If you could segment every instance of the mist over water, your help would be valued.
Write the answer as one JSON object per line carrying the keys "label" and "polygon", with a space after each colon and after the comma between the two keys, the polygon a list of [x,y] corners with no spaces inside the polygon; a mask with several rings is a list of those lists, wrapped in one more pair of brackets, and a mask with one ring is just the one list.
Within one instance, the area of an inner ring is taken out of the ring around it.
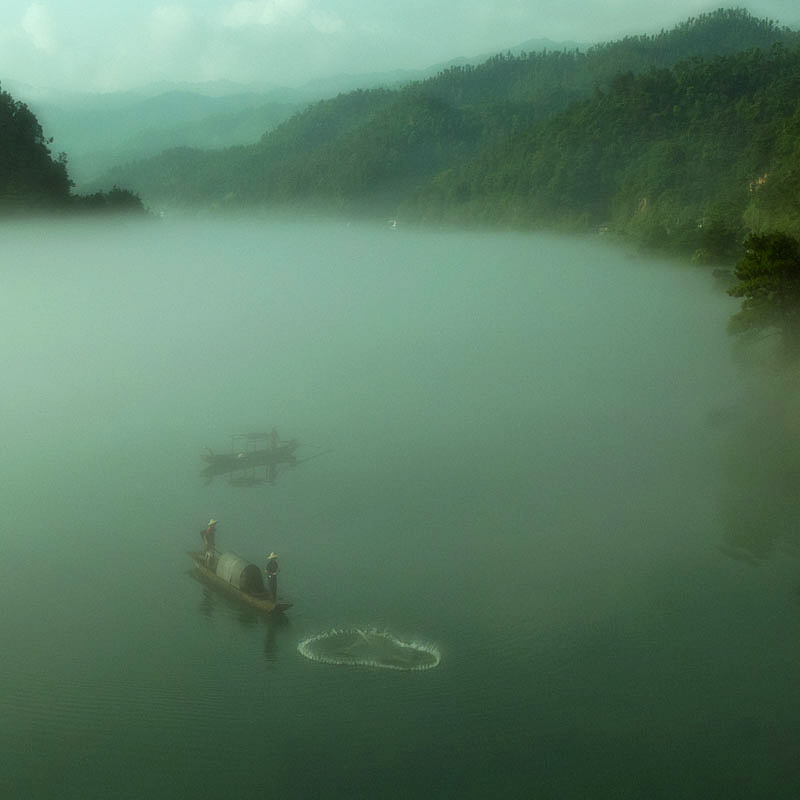
{"label": "mist over water", "polygon": [[[0,577],[2,657],[0,664],[0,794],[36,798],[173,796],[392,797],[791,797],[798,790],[798,605],[795,390],[786,376],[755,374],[735,359],[724,325],[737,306],[705,271],[639,257],[601,240],[535,235],[424,232],[315,223],[206,219],[102,226],[18,224],[0,229],[1,486],[6,522]],[[281,558],[280,592],[295,601],[285,626],[267,626],[191,579],[188,556],[210,516],[220,519],[217,544],[262,564],[271,549]],[[297,642],[334,628],[374,629],[437,647],[442,662],[433,670],[411,675],[314,663],[297,654]],[[269,486],[243,489],[200,478],[202,447],[229,453],[231,434],[271,429],[300,440],[300,464]]]}

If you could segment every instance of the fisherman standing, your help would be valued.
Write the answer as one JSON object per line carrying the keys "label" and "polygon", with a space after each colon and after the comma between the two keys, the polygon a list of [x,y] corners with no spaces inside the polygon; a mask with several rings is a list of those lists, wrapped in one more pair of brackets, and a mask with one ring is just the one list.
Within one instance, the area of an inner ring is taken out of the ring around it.
{"label": "fisherman standing", "polygon": [[217,521],[211,518],[206,529],[202,531],[202,535],[204,547],[204,558],[206,567],[210,568],[215,556],[215,536]]}
{"label": "fisherman standing", "polygon": [[277,603],[277,576],[279,569],[276,553],[270,552],[265,570],[267,579],[268,590],[271,596],[273,603]]}

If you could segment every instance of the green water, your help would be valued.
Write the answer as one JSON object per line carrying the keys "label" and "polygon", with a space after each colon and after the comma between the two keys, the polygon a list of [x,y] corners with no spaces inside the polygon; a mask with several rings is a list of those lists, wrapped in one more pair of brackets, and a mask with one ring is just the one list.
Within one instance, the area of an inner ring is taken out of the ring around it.
{"label": "green water", "polygon": [[[0,230],[1,494],[4,519],[0,565],[0,796],[27,798],[329,798],[482,797],[558,798],[795,797],[800,786],[797,669],[800,641],[795,485],[797,431],[791,428],[793,394],[777,377],[766,387],[732,356],[724,324],[736,306],[705,272],[642,258],[597,239],[570,240],[542,235],[436,233],[322,224],[207,219],[102,227],[17,224]],[[273,549],[281,560],[280,593],[294,601],[285,625],[267,625],[193,579],[186,551],[200,547],[200,532],[211,516],[219,520],[217,543],[261,564]],[[437,647],[442,663],[420,674],[309,662],[297,652],[297,642],[326,630],[358,627]],[[299,438],[301,463],[268,486],[246,489],[200,478],[202,446],[228,453],[231,433],[271,429]]]}

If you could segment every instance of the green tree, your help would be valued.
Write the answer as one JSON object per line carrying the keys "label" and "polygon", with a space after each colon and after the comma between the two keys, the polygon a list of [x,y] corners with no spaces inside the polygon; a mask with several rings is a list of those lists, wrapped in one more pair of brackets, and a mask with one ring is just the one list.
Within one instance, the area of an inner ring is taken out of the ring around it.
{"label": "green tree", "polygon": [[36,117],[25,104],[15,100],[6,92],[0,90],[0,210],[13,210],[64,206],[69,201],[72,184],[67,171],[66,156],[62,155],[54,160],[49,147],[53,139],[46,139]]}
{"label": "green tree", "polygon": [[79,195],[74,198],[74,204],[75,210],[82,211],[121,213],[136,212],[144,213],[145,209],[139,196],[132,191],[115,186],[109,191],[101,191],[87,195]]}
{"label": "green tree", "polygon": [[774,232],[766,234],[751,234],[744,242],[745,254],[735,267],[735,276],[739,283],[727,290],[731,296],[744,298],[740,309],[729,321],[729,331],[735,335],[773,329],[780,334],[785,344],[795,346],[800,340],[800,241],[784,233]]}

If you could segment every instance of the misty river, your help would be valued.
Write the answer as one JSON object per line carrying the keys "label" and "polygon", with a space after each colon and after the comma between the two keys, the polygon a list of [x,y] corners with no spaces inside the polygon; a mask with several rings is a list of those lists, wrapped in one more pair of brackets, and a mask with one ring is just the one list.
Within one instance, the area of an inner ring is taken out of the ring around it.
{"label": "misty river", "polygon": [[[139,798],[789,798],[800,792],[798,493],[800,433],[797,382],[740,356],[725,329],[737,304],[707,270],[643,256],[598,237],[412,230],[318,222],[169,218],[139,223],[15,222],[0,229],[0,355],[2,366],[0,480],[4,518],[0,567],[0,797],[71,800]],[[211,516],[219,520],[216,543],[262,565],[272,549],[281,563],[279,592],[293,602],[284,622],[268,624],[193,578],[189,556]],[[296,648],[308,636],[356,625],[435,648],[442,660],[433,670],[406,672],[310,662]],[[203,447],[229,454],[232,434],[273,429],[299,441],[297,466],[281,469],[274,484],[243,487],[201,478]]]}

